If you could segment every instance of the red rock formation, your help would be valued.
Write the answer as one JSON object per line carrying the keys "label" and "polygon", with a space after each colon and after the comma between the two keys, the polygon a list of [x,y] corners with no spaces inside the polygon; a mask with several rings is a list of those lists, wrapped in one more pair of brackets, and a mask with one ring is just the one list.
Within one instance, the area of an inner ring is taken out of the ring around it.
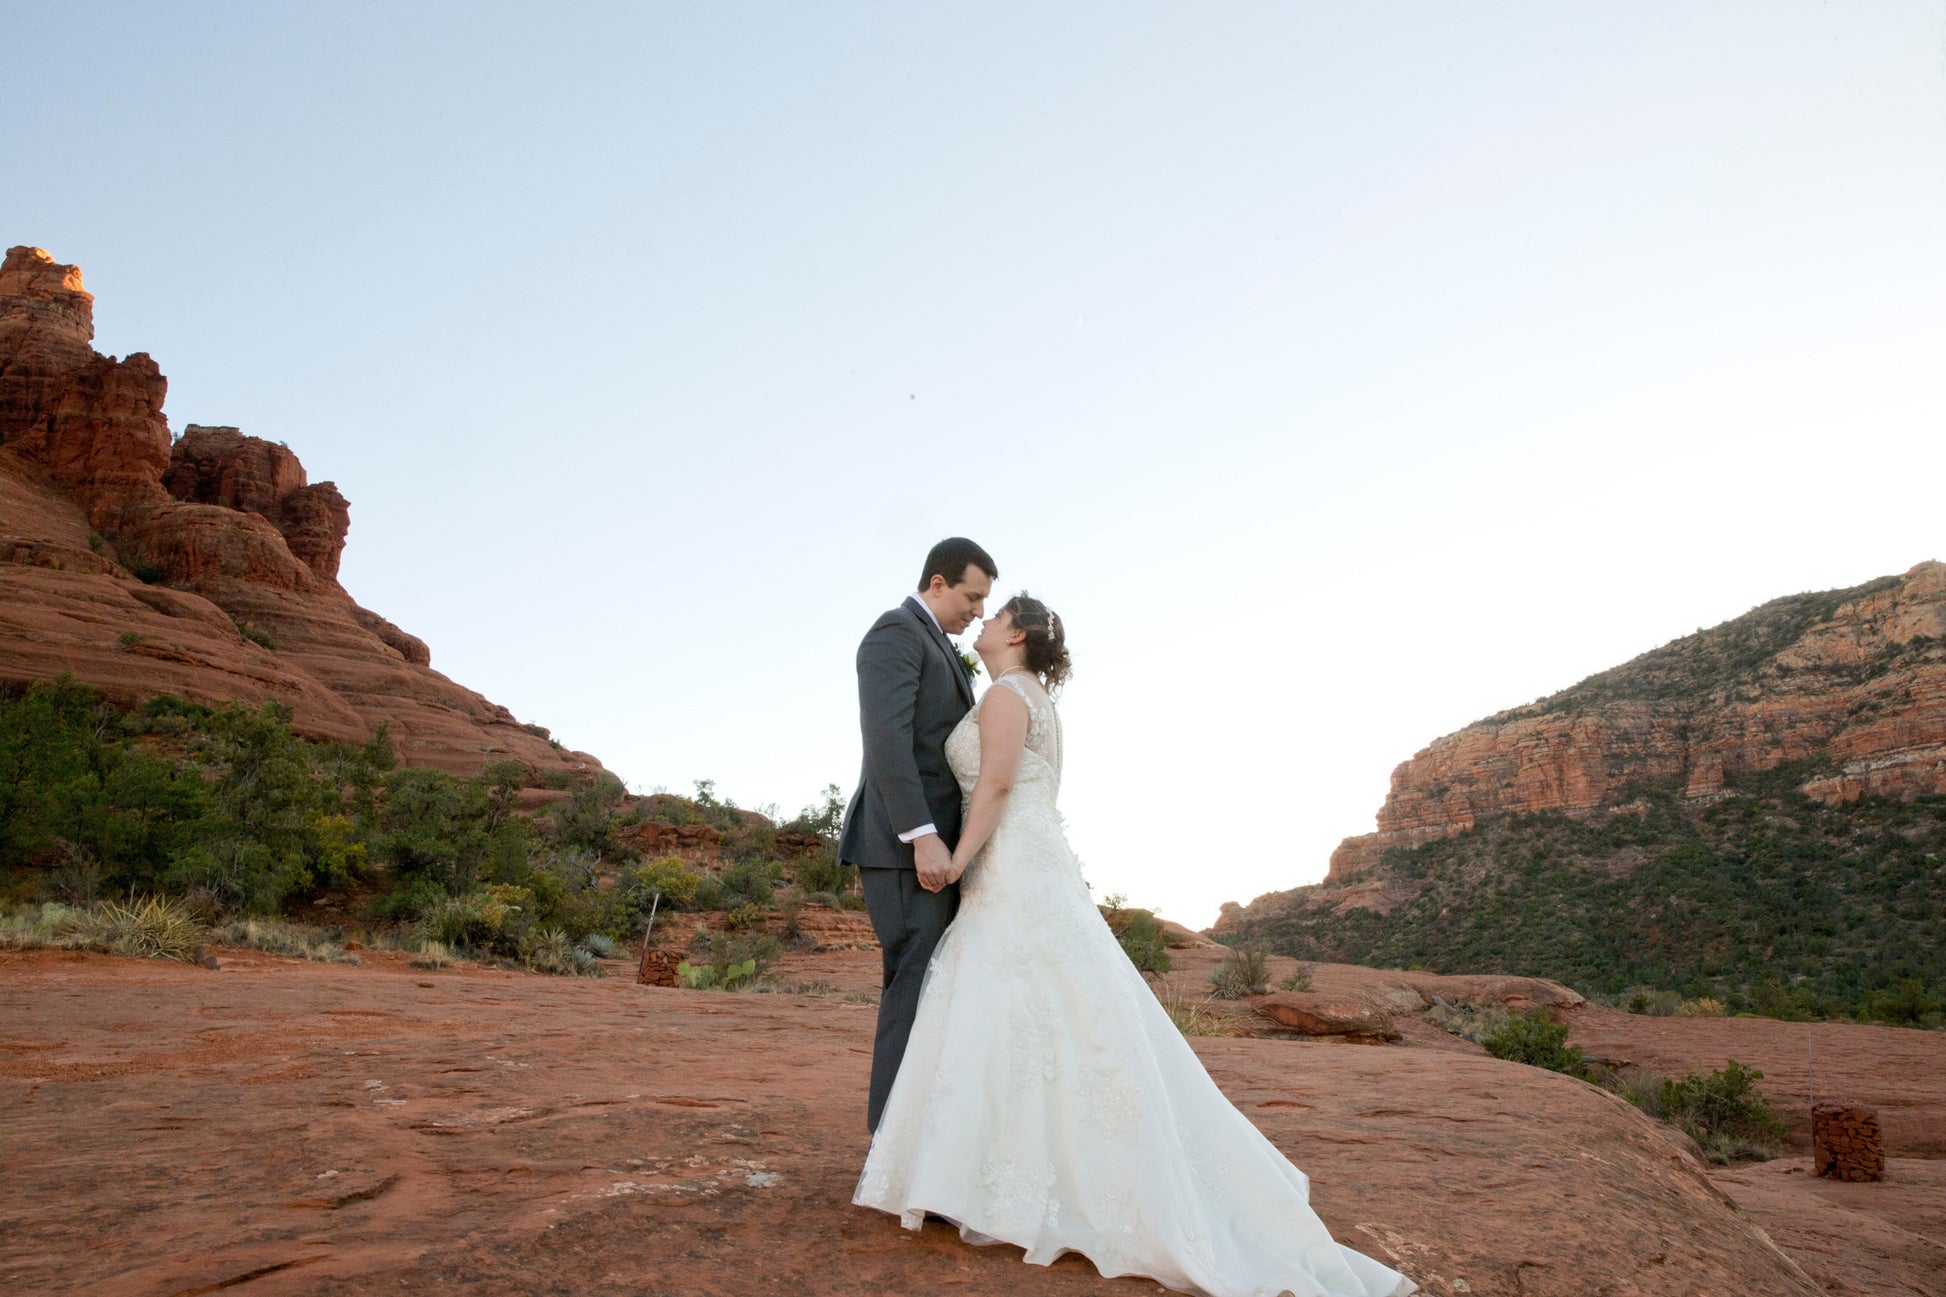
{"label": "red rock formation", "polygon": [[1692,799],[1722,795],[1726,772],[1756,772],[1804,758],[1829,756],[1839,768],[1804,785],[1807,794],[1834,802],[1873,792],[1896,797],[1946,791],[1946,564],[1924,561],[1902,576],[1843,593],[1823,617],[1815,595],[1778,601],[1735,621],[1681,640],[1539,703],[1500,714],[1435,741],[1395,770],[1375,833],[1345,840],[1332,854],[1329,882],[1357,879],[1391,846],[1411,847],[1459,833],[1487,814],[1557,811],[1577,814],[1619,807],[1631,782],[1680,783]]}
{"label": "red rock formation", "polygon": [[307,485],[307,474],[295,455],[282,445],[243,435],[238,429],[190,424],[174,446],[163,484],[176,499],[240,510],[260,516],[275,526],[293,554],[319,577],[335,582],[349,526],[349,504],[332,482]]}
{"label": "red rock formation", "polygon": [[[77,268],[58,264],[41,249],[15,247],[0,266],[0,681],[27,681],[69,673],[118,700],[135,701],[165,690],[202,701],[284,702],[300,733],[359,740],[385,724],[405,761],[472,773],[492,759],[515,758],[538,770],[599,771],[594,758],[562,748],[497,705],[430,669],[427,645],[352,600],[336,580],[349,523],[349,505],[332,482],[309,483],[300,461],[286,448],[229,428],[191,426],[174,442],[162,412],[167,382],[146,354],[117,361],[92,351],[92,304]],[[245,626],[276,645],[272,650],[242,633]]]}
{"label": "red rock formation", "polygon": [[161,409],[167,385],[154,361],[139,352],[121,363],[93,352],[92,296],[83,289],[78,268],[56,264],[43,250],[15,247],[0,265],[0,444],[34,462],[92,514],[167,497],[159,480],[170,459],[170,437]]}
{"label": "red rock formation", "polygon": [[617,832],[624,842],[645,856],[677,855],[694,859],[716,859],[723,834],[711,824],[675,824],[657,820],[646,820],[622,828]]}
{"label": "red rock formation", "polygon": [[1258,1014],[1282,1027],[1306,1036],[1330,1037],[1369,1042],[1399,1041],[1401,1034],[1391,1014],[1364,1004],[1337,1002],[1306,992],[1276,992],[1254,1000],[1254,1008]]}

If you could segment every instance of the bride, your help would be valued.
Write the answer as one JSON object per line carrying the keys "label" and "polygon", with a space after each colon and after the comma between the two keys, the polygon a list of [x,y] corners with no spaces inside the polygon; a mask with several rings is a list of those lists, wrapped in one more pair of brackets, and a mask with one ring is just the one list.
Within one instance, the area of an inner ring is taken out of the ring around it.
{"label": "bride", "polygon": [[959,913],[933,953],[907,1047],[861,1175],[853,1202],[897,1215],[914,1231],[930,1213],[954,1222],[967,1242],[1017,1244],[1028,1262],[1046,1265],[1070,1249],[1086,1255],[1104,1276],[1143,1275],[1177,1290],[1217,1297],[1401,1297],[1416,1290],[1412,1281],[1334,1240],[1308,1204],[1308,1180],[1222,1094],[1124,953],[1090,898],[1056,808],[1062,761],[1062,725],[1049,695],[1070,670],[1061,620],[1023,592],[986,621],[974,645],[995,684],[946,741],[948,762],[970,802],[952,866],[962,877]]}

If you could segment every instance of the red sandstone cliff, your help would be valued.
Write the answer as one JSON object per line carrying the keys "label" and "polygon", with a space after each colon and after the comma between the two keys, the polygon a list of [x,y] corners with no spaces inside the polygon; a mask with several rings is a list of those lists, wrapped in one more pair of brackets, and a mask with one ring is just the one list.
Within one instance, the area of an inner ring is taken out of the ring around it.
{"label": "red sandstone cliff", "polygon": [[[1335,904],[1390,909],[1389,882],[1365,878],[1387,847],[1411,847],[1454,835],[1487,815],[1549,811],[1594,815],[1626,803],[1630,784],[1678,784],[1692,800],[1723,796],[1726,773],[1756,772],[1799,761],[1822,765],[1801,787],[1811,797],[1835,803],[1870,793],[1897,797],[1946,792],[1946,564],[1924,561],[1903,574],[1847,590],[1786,597],[1711,629],[1684,637],[1546,699],[1490,717],[1437,740],[1396,768],[1374,833],[1346,839],[1333,853],[1326,885]],[[1296,892],[1261,896],[1248,907],[1227,906],[1215,929],[1221,933],[1295,903]]]}
{"label": "red sandstone cliff", "polygon": [[332,482],[312,483],[290,450],[230,428],[189,427],[173,439],[162,409],[168,383],[150,356],[138,353],[119,361],[93,351],[92,299],[77,268],[58,264],[40,248],[14,247],[0,266],[0,682],[48,678],[66,672],[124,702],[166,691],[202,701],[283,702],[300,732],[325,738],[362,739],[386,723],[403,760],[467,774],[493,759],[516,758],[539,770],[597,771],[593,757],[559,748],[501,707],[430,669],[427,645],[352,600],[336,580],[349,524],[349,504]]}

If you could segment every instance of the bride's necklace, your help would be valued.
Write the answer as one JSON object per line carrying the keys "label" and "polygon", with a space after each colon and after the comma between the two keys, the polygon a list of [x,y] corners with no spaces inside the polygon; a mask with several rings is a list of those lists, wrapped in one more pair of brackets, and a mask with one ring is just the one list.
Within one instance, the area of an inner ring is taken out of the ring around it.
{"label": "bride's necklace", "polygon": [[1031,676],[1037,675],[1032,670],[1023,666],[1014,666],[1002,671],[995,679],[1009,675],[1018,673],[1027,674]]}

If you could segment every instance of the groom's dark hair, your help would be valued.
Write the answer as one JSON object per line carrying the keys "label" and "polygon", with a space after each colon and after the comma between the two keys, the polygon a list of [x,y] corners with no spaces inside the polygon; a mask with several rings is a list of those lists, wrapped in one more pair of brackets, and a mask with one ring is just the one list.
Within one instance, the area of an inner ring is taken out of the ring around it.
{"label": "groom's dark hair", "polygon": [[932,576],[940,575],[949,587],[963,583],[968,566],[978,566],[990,578],[997,579],[998,573],[994,561],[983,548],[973,541],[963,537],[949,537],[935,544],[929,553],[917,588],[921,591],[928,589]]}

